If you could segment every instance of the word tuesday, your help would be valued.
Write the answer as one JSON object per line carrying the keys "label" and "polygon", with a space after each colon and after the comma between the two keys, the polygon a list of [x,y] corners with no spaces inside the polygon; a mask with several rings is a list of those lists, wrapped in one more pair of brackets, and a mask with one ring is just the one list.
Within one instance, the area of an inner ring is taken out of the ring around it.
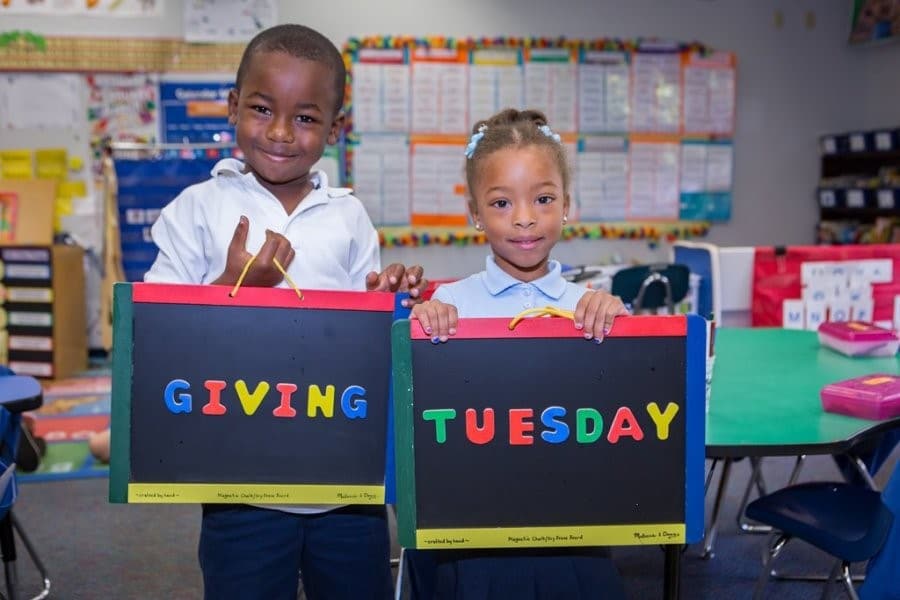
{"label": "word tuesday", "polygon": [[[493,441],[496,432],[495,413],[493,408],[481,409],[481,425],[478,424],[478,411],[470,407],[465,412],[465,436],[471,444],[483,445]],[[568,410],[560,406],[549,406],[540,413],[539,419],[544,428],[539,437],[546,443],[561,444],[571,437],[571,427],[565,419]],[[645,434],[634,413],[629,407],[622,406],[617,410],[610,423],[606,438],[609,443],[616,444],[625,436],[638,441],[642,440]],[[509,445],[532,445],[534,441],[534,410],[530,408],[508,410]],[[602,437],[604,422],[601,413],[593,408],[580,408],[575,411],[575,440],[582,444],[594,443]],[[644,407],[655,428],[656,437],[660,440],[668,439],[670,426],[680,407],[671,401],[662,412],[656,402],[650,402]],[[421,415],[422,420],[434,423],[435,441],[443,445],[447,439],[447,424],[456,418],[458,412],[452,408],[424,410]]]}

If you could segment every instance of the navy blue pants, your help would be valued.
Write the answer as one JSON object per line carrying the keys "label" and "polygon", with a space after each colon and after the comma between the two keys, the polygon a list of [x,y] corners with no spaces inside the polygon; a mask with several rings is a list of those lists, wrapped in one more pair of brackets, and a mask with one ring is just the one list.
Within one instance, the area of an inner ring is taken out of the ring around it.
{"label": "navy blue pants", "polygon": [[199,560],[203,575],[206,600],[253,599],[296,600],[301,573],[306,596],[311,600],[384,600],[392,597],[392,579],[390,567],[390,546],[385,506],[350,506],[319,514],[303,515],[241,505],[204,505],[199,547]]}

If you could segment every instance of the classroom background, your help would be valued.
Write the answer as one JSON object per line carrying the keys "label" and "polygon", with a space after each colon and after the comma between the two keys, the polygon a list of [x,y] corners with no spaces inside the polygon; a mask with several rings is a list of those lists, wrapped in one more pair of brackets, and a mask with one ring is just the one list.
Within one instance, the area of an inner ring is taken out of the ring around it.
{"label": "classroom background", "polygon": [[[780,304],[761,316],[754,313],[753,248],[877,244],[882,250],[858,257],[895,265],[881,285],[897,285],[900,203],[900,6],[891,21],[866,23],[879,4],[846,0],[651,0],[475,1],[395,0],[376,3],[251,0],[11,0],[0,5],[0,250],[7,289],[0,363],[42,379],[45,405],[32,416],[35,434],[47,441],[47,453],[37,471],[21,474],[17,510],[54,579],[54,597],[197,597],[200,583],[195,554],[198,507],[106,505],[107,468],[88,455],[85,439],[108,425],[111,288],[114,281],[137,280],[154,257],[147,231],[162,205],[182,186],[204,179],[217,158],[234,154],[220,110],[243,46],[261,27],[290,22],[307,24],[329,37],[347,57],[350,127],[321,163],[331,176],[357,189],[382,234],[382,263],[422,264],[429,279],[450,280],[482,270],[488,248],[461,211],[461,154],[471,123],[513,86],[524,99],[530,70],[566,56],[554,82],[574,96],[544,107],[552,123],[572,121],[562,132],[573,162],[580,214],[553,253],[565,265],[594,267],[605,277],[626,265],[669,263],[679,242],[695,242],[723,249],[720,279],[727,325],[789,325]],[[683,597],[751,596],[763,538],[739,533],[740,497],[751,466],[738,460],[726,491],[716,552],[689,551],[683,563]],[[614,551],[631,598],[658,593],[662,555],[648,547]],[[713,130],[685,128],[686,69],[693,65],[726,77],[701,81],[702,93],[727,90],[699,109],[731,111]],[[464,127],[442,121],[390,123],[385,111],[399,106],[411,115],[426,96],[452,108],[455,92],[468,112],[439,112]],[[497,98],[474,98],[467,68],[483,60]],[[803,479],[839,477],[830,457],[818,456],[804,466]],[[766,479],[787,482],[793,464],[788,457],[767,459]],[[818,583],[791,583],[779,588],[776,597],[803,598],[819,593]],[[896,301],[882,296],[878,320],[897,328]],[[821,555],[806,551],[790,558],[801,568],[828,565]],[[711,287],[703,301],[695,278],[690,308],[713,312]],[[393,76],[410,87],[409,96],[385,100]],[[20,551],[22,587],[40,583]],[[612,107],[588,120],[586,106],[599,96]],[[635,93],[638,65],[654,87]],[[575,82],[596,75],[595,96]],[[677,96],[674,121],[665,121],[672,101],[659,91]],[[31,327],[50,342],[38,342],[20,327]],[[639,127],[635,122],[651,112],[657,120]],[[642,210],[633,199],[648,189]],[[813,252],[807,260],[838,260]],[[781,289],[778,302],[795,299]]]}

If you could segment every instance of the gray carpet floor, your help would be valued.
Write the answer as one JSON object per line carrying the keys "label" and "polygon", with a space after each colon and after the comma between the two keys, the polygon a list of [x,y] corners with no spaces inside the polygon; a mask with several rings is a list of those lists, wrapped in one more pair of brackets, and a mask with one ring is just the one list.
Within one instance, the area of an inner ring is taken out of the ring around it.
{"label": "gray carpet floor", "polygon": [[[196,552],[200,518],[199,506],[171,505],[109,505],[106,479],[21,484],[15,512],[49,571],[52,582],[52,599],[194,599],[203,597]],[[682,558],[682,599],[749,599],[761,567],[760,558],[765,536],[739,533],[736,523],[737,506],[749,475],[748,460],[735,463],[713,558],[701,559],[698,545],[688,547]],[[663,555],[658,547],[616,547],[612,554],[623,578],[630,599],[658,598],[662,596]],[[827,571],[830,563],[825,556],[798,543],[787,548],[782,566],[787,569]],[[766,597],[791,600],[819,597],[823,588],[820,583],[773,582],[768,585]],[[31,597],[40,588],[38,575],[19,543],[18,573],[23,597]],[[831,458],[811,457],[804,468],[800,480],[840,479]],[[771,489],[786,483],[793,460],[786,458],[766,458],[762,471]],[[707,498],[708,510],[713,499]]]}

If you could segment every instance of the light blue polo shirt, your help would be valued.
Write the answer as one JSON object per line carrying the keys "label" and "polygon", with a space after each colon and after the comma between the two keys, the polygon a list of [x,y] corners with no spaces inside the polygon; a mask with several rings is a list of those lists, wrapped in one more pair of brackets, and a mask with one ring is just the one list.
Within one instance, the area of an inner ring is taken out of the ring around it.
{"label": "light blue polo shirt", "polygon": [[453,305],[457,308],[459,317],[512,317],[524,310],[537,307],[551,306],[568,310],[574,310],[580,298],[589,290],[567,281],[561,275],[561,264],[555,260],[549,260],[549,272],[544,276],[531,282],[522,282],[503,271],[495,262],[493,256],[487,256],[485,270],[458,281],[441,285],[436,290],[432,298]]}

